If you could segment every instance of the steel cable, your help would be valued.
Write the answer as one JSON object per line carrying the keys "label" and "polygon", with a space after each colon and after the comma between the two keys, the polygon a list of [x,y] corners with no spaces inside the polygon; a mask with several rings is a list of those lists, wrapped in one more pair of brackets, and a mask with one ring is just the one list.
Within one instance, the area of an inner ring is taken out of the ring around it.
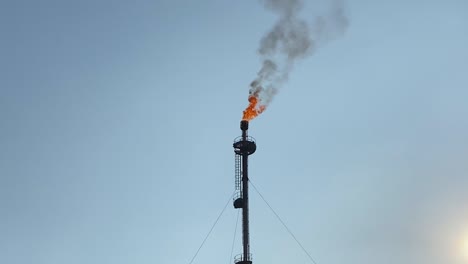
{"label": "steel cable", "polygon": [[292,237],[300,247],[302,250],[308,257],[311,261],[312,263],[317,264],[317,263],[307,251],[292,232],[281,218],[270,205],[266,200],[263,195],[259,192],[255,185],[254,185],[250,179],[249,180],[249,181],[254,188],[254,189],[273,213],[283,226],[286,230]]}
{"label": "steel cable", "polygon": [[192,264],[199,252],[205,243],[211,233],[218,222],[220,218],[224,212],[228,205],[232,199],[235,193],[234,191],[233,193],[229,198],[226,204],[219,215],[218,216],[208,233],[205,237],[203,241],[199,247],[195,254],[189,263],[190,264]]}

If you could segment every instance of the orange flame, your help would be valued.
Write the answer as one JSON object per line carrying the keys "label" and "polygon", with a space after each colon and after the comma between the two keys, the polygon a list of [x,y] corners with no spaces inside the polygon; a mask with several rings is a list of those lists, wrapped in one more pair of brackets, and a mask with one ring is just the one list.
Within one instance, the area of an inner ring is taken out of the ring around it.
{"label": "orange flame", "polygon": [[243,112],[243,116],[242,120],[250,121],[256,117],[264,111],[266,107],[265,105],[257,105],[258,103],[258,97],[257,99],[256,95],[250,95],[248,99],[249,103],[249,104],[245,110]]}

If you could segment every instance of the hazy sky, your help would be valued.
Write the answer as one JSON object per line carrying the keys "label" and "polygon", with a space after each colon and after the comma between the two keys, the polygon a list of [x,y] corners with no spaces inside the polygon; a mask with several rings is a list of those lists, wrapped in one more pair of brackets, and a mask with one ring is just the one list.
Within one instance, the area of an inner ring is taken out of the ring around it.
{"label": "hazy sky", "polygon": [[[257,1],[99,0],[68,1],[64,0],[3,0],[0,7],[0,263],[17,264],[188,263],[234,189],[234,157],[231,140],[240,135],[239,122],[247,100],[249,85],[261,64],[256,52],[260,39],[275,22],[275,17]],[[350,23],[346,35],[318,48],[314,55],[296,64],[289,80],[265,112],[250,124],[250,135],[256,138],[258,150],[250,159],[250,178],[319,264],[468,264],[460,249],[463,240],[468,238],[468,0],[350,1],[345,4]],[[255,263],[311,263],[256,194],[251,192],[251,248]],[[206,264],[233,263],[229,259],[237,211],[230,205],[195,261]],[[309,21],[328,10],[329,1],[308,1],[300,16]],[[242,253],[239,236],[233,254]]]}

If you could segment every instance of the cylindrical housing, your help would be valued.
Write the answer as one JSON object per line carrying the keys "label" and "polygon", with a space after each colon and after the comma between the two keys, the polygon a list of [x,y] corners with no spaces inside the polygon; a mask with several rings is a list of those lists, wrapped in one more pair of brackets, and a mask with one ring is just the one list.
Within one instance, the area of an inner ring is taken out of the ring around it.
{"label": "cylindrical housing", "polygon": [[240,123],[240,127],[242,131],[244,131],[248,130],[249,124],[250,123],[246,120],[242,120]]}

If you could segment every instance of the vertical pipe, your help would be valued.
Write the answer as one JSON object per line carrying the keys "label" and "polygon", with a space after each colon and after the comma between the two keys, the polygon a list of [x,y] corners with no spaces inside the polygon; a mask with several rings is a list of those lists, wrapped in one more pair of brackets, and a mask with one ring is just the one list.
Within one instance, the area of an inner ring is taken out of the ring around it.
{"label": "vertical pipe", "polygon": [[[243,228],[243,249],[244,261],[248,261],[250,257],[249,240],[249,211],[248,188],[248,153],[242,153],[242,190],[243,206],[242,210]],[[247,141],[247,129],[245,126],[242,132],[243,141]]]}

